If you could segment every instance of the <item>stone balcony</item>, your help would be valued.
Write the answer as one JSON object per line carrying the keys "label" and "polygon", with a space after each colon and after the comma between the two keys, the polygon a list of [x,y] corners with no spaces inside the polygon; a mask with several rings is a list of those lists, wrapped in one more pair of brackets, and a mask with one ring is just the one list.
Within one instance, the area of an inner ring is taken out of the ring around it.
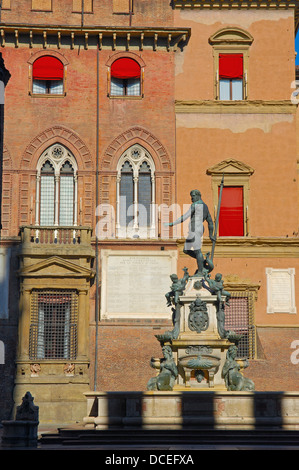
{"label": "stone balcony", "polygon": [[29,225],[20,227],[21,242],[20,249],[20,256],[23,258],[43,258],[53,256],[58,256],[70,258],[84,258],[90,261],[94,256],[94,251],[92,247],[92,228],[85,226],[37,226]]}

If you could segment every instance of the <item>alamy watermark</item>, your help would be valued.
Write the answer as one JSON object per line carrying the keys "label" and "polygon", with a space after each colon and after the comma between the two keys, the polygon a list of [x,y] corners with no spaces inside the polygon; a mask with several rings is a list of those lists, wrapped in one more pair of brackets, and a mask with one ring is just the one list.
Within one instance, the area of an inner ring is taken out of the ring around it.
{"label": "alamy watermark", "polygon": [[193,244],[197,242],[200,244],[204,229],[203,224],[203,205],[199,204],[191,205],[186,203],[182,207],[176,203],[169,206],[166,204],[150,204],[146,206],[142,204],[136,204],[126,205],[125,197],[121,197],[117,204],[116,208],[112,205],[107,203],[98,205],[95,213],[97,220],[95,232],[96,236],[99,240],[118,238],[144,238],[155,239],[159,238],[168,239],[176,239],[185,238]]}
{"label": "alamy watermark", "polygon": [[292,103],[295,104],[299,104],[299,80],[295,80],[291,82],[291,89],[295,89],[295,91],[293,91],[290,98]]}
{"label": "alamy watermark", "polygon": [[295,365],[299,364],[299,340],[294,340],[291,344],[291,349],[294,349],[290,357],[291,363]]}

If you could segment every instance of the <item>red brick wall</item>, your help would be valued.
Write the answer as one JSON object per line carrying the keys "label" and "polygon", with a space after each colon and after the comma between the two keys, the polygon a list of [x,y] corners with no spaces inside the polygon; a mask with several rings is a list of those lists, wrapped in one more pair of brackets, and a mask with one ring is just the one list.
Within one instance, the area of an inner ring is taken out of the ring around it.
{"label": "red brick wall", "polygon": [[295,349],[291,347],[294,340],[299,340],[299,328],[272,328],[257,328],[257,340],[258,352],[257,359],[250,362],[250,366],[245,370],[244,375],[250,378],[255,382],[256,390],[261,391],[293,391],[298,390],[299,376],[299,364],[292,364],[292,353],[296,354],[296,349],[299,349],[297,345]]}
{"label": "red brick wall", "polygon": [[[98,343],[98,389],[107,391],[111,390],[120,391],[145,391],[148,379],[156,375],[155,370],[150,367],[150,358],[155,357],[159,358],[163,357],[160,345],[154,335],[167,330],[170,326],[163,327],[159,330],[152,326],[144,327],[135,324],[120,326],[113,324],[105,326],[100,325]],[[299,339],[299,330],[295,328],[258,328],[257,332],[258,352],[257,358],[250,361],[249,366],[244,371],[244,376],[254,380],[256,391],[298,391],[299,375],[299,364],[293,364],[291,357],[292,353],[299,359],[299,352],[296,356],[296,349],[299,350],[299,346],[291,348],[292,342]],[[90,371],[92,384],[94,371],[93,367],[94,359],[94,340],[93,338],[91,350],[92,365]]]}
{"label": "red brick wall", "polygon": [[[156,329],[152,326],[138,326],[138,321],[124,326],[117,326],[117,324],[113,324],[105,326],[100,325],[98,343],[99,347],[98,352],[98,385],[97,389],[107,391],[111,390],[118,391],[133,391],[146,390],[147,383],[150,378],[156,375],[156,371],[150,366],[150,361],[152,357],[162,358],[163,356],[160,345],[154,335],[160,333],[165,329]],[[94,365],[94,351],[91,354],[92,363],[91,368],[91,383],[93,383]],[[168,329],[172,327],[169,324]]]}
{"label": "red brick wall", "polygon": [[[37,161],[42,152],[57,139],[70,148],[78,162],[79,172],[79,201],[82,197],[83,217],[82,223],[88,225],[94,224],[95,203],[94,196],[96,148],[97,65],[96,50],[72,50],[64,49],[59,52],[67,62],[66,96],[62,98],[34,98],[29,95],[30,84],[28,60],[38,51],[27,48],[11,48],[7,47],[2,50],[6,66],[11,71],[11,79],[6,90],[5,113],[5,147],[12,160],[7,160],[7,182],[11,177],[19,191],[12,200],[12,208],[6,207],[7,217],[5,228],[5,235],[17,235],[19,226],[35,222],[35,174]],[[99,153],[102,160],[109,145],[124,132],[136,127],[143,129],[148,133],[146,137],[140,136],[139,143],[143,144],[143,139],[156,160],[156,166],[163,170],[164,161],[158,162],[164,155],[167,160],[167,171],[173,170],[175,147],[175,119],[173,97],[173,54],[168,52],[156,52],[146,51],[137,53],[145,63],[144,99],[110,99],[107,95],[107,62],[113,51],[100,51],[99,103]],[[92,181],[94,190],[88,196],[87,191]],[[116,170],[116,160],[108,170]],[[175,192],[173,183],[168,192]],[[173,200],[173,195],[169,194],[169,201]],[[53,131],[58,126],[63,130]],[[126,145],[135,143],[134,139]],[[163,149],[162,155],[159,148]],[[114,157],[119,158],[120,154]]]}
{"label": "red brick wall", "polygon": [[[52,11],[31,11],[31,0],[11,0],[11,10],[2,10],[2,22],[21,23],[64,25],[69,24],[81,26],[81,13],[73,13],[73,0],[52,0]],[[148,3],[143,0],[134,0],[134,11],[131,20],[133,26],[172,26],[173,14],[169,1],[161,0],[152,0]],[[128,26],[130,21],[129,14],[113,14],[112,0],[93,0],[93,14],[87,13],[84,16],[84,24],[89,25],[112,26]]]}

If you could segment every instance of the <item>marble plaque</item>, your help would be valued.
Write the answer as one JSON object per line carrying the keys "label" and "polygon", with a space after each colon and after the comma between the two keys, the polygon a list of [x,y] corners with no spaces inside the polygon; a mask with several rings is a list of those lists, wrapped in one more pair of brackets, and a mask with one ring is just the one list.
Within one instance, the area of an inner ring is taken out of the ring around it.
{"label": "marble plaque", "polygon": [[294,283],[295,269],[291,268],[287,269],[278,269],[266,268],[267,282],[267,313],[296,313],[295,298],[295,288]]}
{"label": "marble plaque", "polygon": [[139,317],[148,318],[163,317],[168,319],[171,315],[171,309],[166,306],[165,294],[169,291],[171,283],[170,275],[176,272],[176,251],[124,251],[102,250],[101,254],[102,262],[102,287],[101,318],[120,318],[124,317],[129,318]]}

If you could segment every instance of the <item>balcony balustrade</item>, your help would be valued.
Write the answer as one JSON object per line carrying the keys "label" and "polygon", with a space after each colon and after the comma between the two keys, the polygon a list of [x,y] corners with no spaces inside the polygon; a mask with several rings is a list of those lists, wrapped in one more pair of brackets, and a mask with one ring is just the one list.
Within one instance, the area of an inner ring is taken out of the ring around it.
{"label": "balcony balustrade", "polygon": [[23,226],[21,229],[21,238],[22,244],[58,245],[91,245],[91,234],[92,230],[90,227],[80,226]]}

